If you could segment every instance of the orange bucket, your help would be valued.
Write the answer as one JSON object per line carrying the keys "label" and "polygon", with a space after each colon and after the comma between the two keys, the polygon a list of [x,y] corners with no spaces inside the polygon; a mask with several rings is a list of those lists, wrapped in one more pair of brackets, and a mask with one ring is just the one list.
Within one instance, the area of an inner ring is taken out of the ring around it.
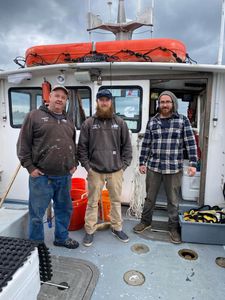
{"label": "orange bucket", "polygon": [[86,190],[87,188],[87,182],[85,178],[75,178],[75,177],[71,179],[71,190],[76,190],[74,189],[81,190]]}
{"label": "orange bucket", "polygon": [[81,229],[84,225],[85,221],[85,215],[88,199],[87,195],[87,191],[85,190],[76,189],[72,189],[71,192],[72,203],[73,209],[68,230],[73,231]]}
{"label": "orange bucket", "polygon": [[110,221],[110,209],[111,209],[109,193],[108,190],[103,190],[102,193],[102,200],[103,201],[99,200],[100,219],[103,220],[102,215],[102,211],[101,202],[103,206],[104,221]]}

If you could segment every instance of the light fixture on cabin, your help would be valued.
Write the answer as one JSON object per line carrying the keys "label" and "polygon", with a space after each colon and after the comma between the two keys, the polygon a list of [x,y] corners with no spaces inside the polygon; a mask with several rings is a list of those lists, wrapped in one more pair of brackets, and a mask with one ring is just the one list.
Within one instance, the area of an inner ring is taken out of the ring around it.
{"label": "light fixture on cabin", "polygon": [[102,85],[102,80],[101,73],[99,70],[99,73],[97,77],[97,85],[100,85],[98,86]]}
{"label": "light fixture on cabin", "polygon": [[57,76],[56,80],[57,78],[57,83],[60,85],[64,85],[65,83],[65,75],[63,71],[61,71],[61,73]]}
{"label": "light fixture on cabin", "polygon": [[84,83],[91,82],[91,78],[90,73],[89,71],[75,71],[74,75],[76,80],[81,83]]}
{"label": "light fixture on cabin", "polygon": [[22,81],[26,80],[30,80],[32,77],[32,73],[28,72],[24,72],[22,73],[17,73],[8,75],[8,83],[20,84]]}

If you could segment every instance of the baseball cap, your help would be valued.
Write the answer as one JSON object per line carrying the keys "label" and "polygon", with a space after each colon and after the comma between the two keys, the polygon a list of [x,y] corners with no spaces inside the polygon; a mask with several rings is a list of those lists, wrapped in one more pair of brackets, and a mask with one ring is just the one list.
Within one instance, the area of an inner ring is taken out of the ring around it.
{"label": "baseball cap", "polygon": [[64,91],[68,96],[69,92],[64,86],[60,85],[56,85],[52,88],[52,92],[53,91],[60,89]]}
{"label": "baseball cap", "polygon": [[98,99],[102,97],[107,97],[108,99],[112,99],[112,94],[109,90],[105,89],[101,89],[103,90],[99,90],[96,96],[97,100]]}

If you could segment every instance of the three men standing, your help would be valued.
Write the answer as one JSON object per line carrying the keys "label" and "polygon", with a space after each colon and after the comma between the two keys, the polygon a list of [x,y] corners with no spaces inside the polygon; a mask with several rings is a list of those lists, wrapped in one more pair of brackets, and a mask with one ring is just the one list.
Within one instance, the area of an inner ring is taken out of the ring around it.
{"label": "three men standing", "polygon": [[[70,195],[71,177],[78,165],[75,146],[75,129],[73,124],[68,120],[64,111],[69,90],[62,86],[56,86],[51,91],[48,108],[44,105],[28,114],[21,129],[17,145],[17,153],[22,165],[27,169],[30,175],[29,180],[29,211],[30,215],[29,232],[30,239],[44,241],[43,216],[49,203],[53,198],[55,215],[55,236],[54,245],[70,248],[77,248],[80,244],[68,237],[68,229],[72,208]],[[128,242],[129,238],[122,230],[121,201],[123,174],[124,170],[130,165],[132,158],[132,150],[129,131],[126,122],[114,113],[111,91],[103,89],[96,94],[96,113],[82,124],[78,146],[78,156],[79,160],[88,173],[88,202],[85,219],[85,229],[86,233],[83,240],[84,246],[90,246],[93,242],[98,216],[98,204],[104,185],[108,189],[111,202],[111,212],[110,216],[112,232],[121,242]],[[139,170],[141,174],[146,174],[146,197],[141,220],[133,229],[135,233],[140,233],[151,226],[153,210],[162,180],[166,191],[169,222],[168,226],[172,242],[176,243],[180,242],[178,215],[179,197],[183,164],[183,149],[185,144],[188,153],[190,165],[188,171],[190,176],[194,176],[196,171],[197,153],[195,138],[188,118],[177,113],[177,98],[171,91],[165,91],[159,95],[159,112],[148,121],[139,160]]]}

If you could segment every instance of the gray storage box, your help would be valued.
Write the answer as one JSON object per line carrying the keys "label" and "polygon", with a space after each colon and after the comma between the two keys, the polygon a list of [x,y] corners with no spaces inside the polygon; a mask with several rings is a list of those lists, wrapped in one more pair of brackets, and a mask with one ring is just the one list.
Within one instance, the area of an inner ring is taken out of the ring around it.
{"label": "gray storage box", "polygon": [[191,222],[185,221],[184,222],[182,214],[178,217],[180,218],[181,232],[181,240],[184,242],[196,243],[211,244],[225,245],[225,224],[213,223],[205,223]]}

